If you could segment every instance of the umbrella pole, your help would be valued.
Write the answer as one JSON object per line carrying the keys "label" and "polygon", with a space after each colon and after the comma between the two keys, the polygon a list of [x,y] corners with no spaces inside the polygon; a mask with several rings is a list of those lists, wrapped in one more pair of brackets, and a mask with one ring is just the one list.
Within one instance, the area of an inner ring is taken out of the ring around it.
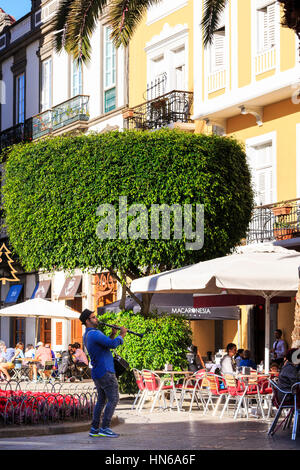
{"label": "umbrella pole", "polygon": [[35,328],[35,347],[36,345],[38,341],[37,342],[38,329],[38,325],[39,317],[36,317]]}
{"label": "umbrella pole", "polygon": [[268,373],[270,364],[269,358],[270,350],[270,302],[271,296],[265,295],[265,366],[264,368],[266,373]]}

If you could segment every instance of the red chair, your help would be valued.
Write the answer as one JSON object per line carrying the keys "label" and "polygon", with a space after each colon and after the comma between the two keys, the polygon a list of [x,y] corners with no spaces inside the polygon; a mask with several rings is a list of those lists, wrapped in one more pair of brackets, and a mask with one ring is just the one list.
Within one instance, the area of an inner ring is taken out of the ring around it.
{"label": "red chair", "polygon": [[146,400],[149,396],[153,401],[152,406],[149,412],[152,412],[158,399],[163,399],[164,403],[164,409],[167,408],[165,396],[165,392],[168,391],[173,392],[173,385],[164,385],[167,379],[161,379],[157,374],[150,370],[142,370],[142,374],[145,386],[145,392],[141,401],[138,411],[140,412],[144,405]]}
{"label": "red chair", "polygon": [[134,368],[133,371],[135,377],[136,383],[138,387],[138,393],[135,398],[135,400],[133,404],[131,409],[134,409],[136,405],[137,410],[139,407],[139,402],[138,404],[139,399],[141,401],[145,392],[145,386],[142,374],[139,370]]}
{"label": "red chair", "polygon": [[203,392],[205,389],[204,383],[203,383],[206,376],[206,369],[201,369],[194,373],[192,377],[190,377],[184,381],[183,385],[178,385],[181,389],[180,404],[181,409],[186,395],[186,394],[190,394],[191,399],[189,411],[190,412],[192,411],[192,407],[195,400],[199,409],[200,409],[199,402],[199,398],[204,410],[205,408],[205,402],[203,398]]}
{"label": "red chair", "polygon": [[[238,380],[237,380],[233,374],[225,374],[224,379],[226,387],[226,400],[219,418],[222,419],[223,416],[226,409],[228,409],[230,400],[234,400],[236,406],[234,416],[235,418],[237,415],[238,409],[237,409],[239,402],[241,406],[240,400],[242,396],[242,400],[245,392],[245,388],[244,388],[242,383]],[[244,402],[244,403],[246,407],[246,403]]]}
{"label": "red chair", "polygon": [[[209,391],[206,403],[204,410],[205,415],[207,411],[210,404],[213,410],[213,416],[215,415],[222,400],[223,396],[226,396],[227,392],[225,383],[224,378],[218,375],[211,373],[207,373],[205,378],[207,382]],[[213,400],[216,399],[215,406]]]}

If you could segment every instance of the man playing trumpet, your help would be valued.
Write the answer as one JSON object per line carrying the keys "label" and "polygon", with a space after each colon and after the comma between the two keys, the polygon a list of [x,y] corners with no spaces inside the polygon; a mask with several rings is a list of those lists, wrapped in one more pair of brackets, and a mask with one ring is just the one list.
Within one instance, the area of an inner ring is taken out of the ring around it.
{"label": "man playing trumpet", "polygon": [[[119,400],[119,389],[114,367],[113,356],[110,350],[116,348],[123,343],[123,339],[128,331],[125,327],[120,327],[120,334],[116,338],[117,329],[112,328],[112,332],[109,337],[105,335],[97,329],[98,321],[96,314],[86,308],[81,314],[79,318],[82,324],[86,325],[86,330],[83,338],[83,342],[88,350],[92,366],[92,378],[98,391],[98,399],[94,410],[93,419],[89,435],[93,437],[118,437],[119,435],[113,432],[109,427],[115,409]],[[100,418],[104,408],[102,423],[102,427],[100,429]]]}

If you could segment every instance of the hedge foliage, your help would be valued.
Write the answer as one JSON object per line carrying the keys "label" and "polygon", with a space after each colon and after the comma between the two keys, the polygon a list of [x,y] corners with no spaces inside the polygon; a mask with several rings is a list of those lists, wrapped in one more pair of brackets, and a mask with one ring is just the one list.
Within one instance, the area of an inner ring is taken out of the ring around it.
{"label": "hedge foliage", "polygon": [[[80,269],[98,268],[129,269],[136,274],[135,268],[143,266],[154,266],[169,269],[224,255],[244,237],[250,220],[253,201],[250,179],[250,173],[242,146],[232,138],[189,134],[178,131],[163,130],[151,133],[131,131],[69,137],[58,137],[13,147],[8,157],[3,191],[6,222],[10,243],[26,270]],[[198,251],[186,250],[184,238],[180,240],[153,240],[149,239],[99,240],[95,231],[101,218],[95,214],[100,204],[111,203],[118,210],[119,196],[128,196],[128,206],[134,203],[142,203],[149,207],[153,204],[205,204],[205,240],[203,248]]]}
{"label": "hedge foliage", "polygon": [[[187,351],[187,347],[191,345],[192,335],[188,321],[182,317],[173,315],[153,315],[146,318],[140,314],[135,314],[131,311],[120,312],[117,317],[115,313],[109,312],[98,317],[99,320],[109,324],[116,324],[120,326],[124,326],[132,331],[145,334],[142,339],[134,335],[127,333],[123,345],[116,349],[116,353],[125,359],[129,363],[130,368],[159,370],[163,369],[166,363],[172,364],[174,370],[183,370],[188,364],[186,356]],[[136,393],[136,386],[132,370],[129,370],[119,378],[120,391],[123,393]],[[100,329],[107,335],[111,334],[111,329],[100,324]]]}

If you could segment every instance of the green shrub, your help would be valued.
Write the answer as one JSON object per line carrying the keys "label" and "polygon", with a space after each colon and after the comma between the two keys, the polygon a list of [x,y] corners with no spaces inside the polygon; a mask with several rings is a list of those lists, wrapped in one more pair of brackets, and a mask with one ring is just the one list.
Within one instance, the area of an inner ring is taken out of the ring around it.
{"label": "green shrub", "polygon": [[[124,272],[131,278],[140,276],[139,268],[147,266],[162,270],[175,268],[227,254],[245,235],[251,216],[253,200],[250,173],[243,148],[236,140],[224,137],[188,134],[180,131],[161,130],[153,133],[132,131],[70,137],[57,137],[14,146],[7,158],[3,191],[5,216],[10,243],[26,271],[41,269],[50,270],[58,269],[71,270],[78,268],[114,269]],[[186,250],[186,238],[174,239],[171,231],[171,239],[112,239],[100,240],[95,233],[101,217],[95,213],[100,204],[110,203],[118,210],[119,196],[127,196],[129,206],[135,203],[145,204],[150,211],[151,204],[203,204],[205,209],[205,237],[203,249],[196,251]]]}
{"label": "green shrub", "polygon": [[[192,333],[189,326],[189,322],[182,317],[173,315],[153,315],[146,318],[139,314],[134,314],[131,310],[117,314],[109,312],[98,317],[100,321],[110,324],[116,324],[128,328],[133,331],[140,333],[145,333],[142,339],[134,335],[128,333],[125,338],[123,345],[116,349],[116,353],[125,359],[129,363],[130,368],[159,370],[163,369],[166,363],[172,364],[174,370],[181,370],[187,367],[188,363],[186,358],[187,348],[191,344]],[[137,389],[133,374],[130,369],[119,378],[119,384],[121,393],[135,393]],[[100,328],[105,334],[110,335],[111,329],[100,324]]]}

